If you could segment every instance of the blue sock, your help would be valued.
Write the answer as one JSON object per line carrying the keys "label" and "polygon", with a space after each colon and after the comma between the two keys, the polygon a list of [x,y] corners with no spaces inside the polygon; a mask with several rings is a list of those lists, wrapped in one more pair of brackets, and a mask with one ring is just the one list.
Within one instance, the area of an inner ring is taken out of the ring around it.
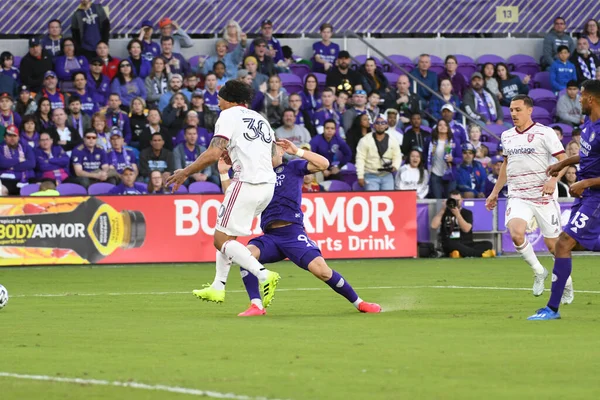
{"label": "blue sock", "polygon": [[333,273],[332,276],[329,280],[325,282],[328,285],[336,292],[346,298],[349,302],[354,303],[358,300],[358,296],[352,287],[339,273],[332,269]]}
{"label": "blue sock", "polygon": [[[547,305],[554,311],[558,311],[567,280],[571,274],[572,268],[572,258],[556,258],[555,261],[553,271],[553,280],[552,285],[550,299]],[[557,279],[554,279],[555,275]]]}
{"label": "blue sock", "polygon": [[245,269],[240,267],[240,271],[245,288],[248,294],[251,301],[257,299],[261,299],[259,287],[259,282],[257,277]]}

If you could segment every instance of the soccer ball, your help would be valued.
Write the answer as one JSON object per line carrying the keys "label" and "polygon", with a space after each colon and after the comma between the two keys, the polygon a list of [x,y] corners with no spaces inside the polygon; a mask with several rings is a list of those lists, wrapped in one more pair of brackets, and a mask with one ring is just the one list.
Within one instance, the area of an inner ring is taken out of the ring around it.
{"label": "soccer ball", "polygon": [[4,308],[7,304],[9,299],[8,291],[7,290],[4,286],[0,285],[0,309]]}

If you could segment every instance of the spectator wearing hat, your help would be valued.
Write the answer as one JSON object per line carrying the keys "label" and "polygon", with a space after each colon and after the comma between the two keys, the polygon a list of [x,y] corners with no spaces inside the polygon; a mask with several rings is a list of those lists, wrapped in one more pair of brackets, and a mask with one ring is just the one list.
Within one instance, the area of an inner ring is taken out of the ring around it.
{"label": "spectator wearing hat", "polygon": [[272,59],[267,53],[267,41],[259,37],[254,40],[251,47],[251,51],[250,56],[252,56],[256,59],[258,64],[257,69],[258,72],[267,76],[275,75],[276,71],[275,64]]}
{"label": "spectator wearing hat", "polygon": [[91,127],[91,121],[89,116],[81,112],[81,100],[78,95],[72,95],[69,99],[69,113],[67,121],[69,128],[73,130],[78,132],[82,138],[85,132]]}
{"label": "spectator wearing hat", "polygon": [[66,152],[70,151],[77,146],[83,141],[82,137],[77,130],[67,125],[68,118],[66,112],[63,108],[57,108],[52,111],[52,116],[53,126],[49,131],[55,145],[60,145]]}
{"label": "spectator wearing hat", "polygon": [[142,44],[142,54],[143,58],[150,62],[156,57],[160,56],[161,50],[160,45],[157,43],[152,41],[152,35],[154,30],[154,26],[151,20],[147,20],[142,21],[140,32],[139,31],[138,39]]}
{"label": "spectator wearing hat", "polygon": [[443,98],[443,100],[433,95],[429,103],[429,109],[431,114],[436,121],[442,118],[441,112],[442,110],[442,106],[446,104],[451,105],[455,108],[459,108],[461,104],[460,98],[455,94],[453,94],[453,87],[450,78],[441,78],[439,85],[439,90],[438,94]]}
{"label": "spectator wearing hat", "polygon": [[90,117],[99,110],[98,104],[95,99],[93,91],[88,85],[87,78],[87,74],[81,71],[73,74],[73,79],[74,91],[71,96],[75,95],[78,96],[81,102],[81,111],[85,114]]}
{"label": "spectator wearing hat", "polygon": [[20,92],[18,96],[18,100],[16,101],[15,110],[19,115],[24,116],[29,115],[33,115],[37,109],[37,105],[33,98],[32,99],[31,93],[27,88],[27,86],[22,86]]}
{"label": "spectator wearing hat", "polygon": [[252,87],[255,92],[266,92],[267,86],[268,76],[258,71],[258,60],[253,56],[247,56],[244,60],[244,67],[253,78],[252,83]]}
{"label": "spectator wearing hat", "polygon": [[132,136],[131,131],[131,126],[129,118],[128,113],[122,110],[122,103],[121,99],[119,95],[115,93],[111,93],[109,96],[108,105],[105,115],[108,130],[114,126],[118,127],[123,134],[126,143],[130,142]]}
{"label": "spectator wearing hat", "polygon": [[331,88],[337,93],[342,91],[352,95],[355,90],[364,90],[364,84],[362,76],[357,72],[351,69],[350,66],[351,57],[348,51],[343,50],[339,52],[337,59],[337,65],[331,68],[327,74],[326,85]]}
{"label": "spectator wearing hat", "polygon": [[[20,66],[20,72],[22,84],[28,87],[28,89],[34,92],[38,92],[41,88],[44,81],[46,72],[53,69],[52,58],[47,53],[43,52],[42,46],[39,38],[35,37],[29,38],[29,52],[22,58]],[[16,90],[12,93],[16,95]]]}
{"label": "spectator wearing hat", "polygon": [[590,49],[590,43],[587,37],[580,37],[577,41],[577,45],[576,50],[570,58],[570,62],[575,66],[578,79],[577,82],[580,86],[585,80],[591,79],[595,79],[597,70],[600,69],[600,62],[597,56],[592,53]]}
{"label": "spectator wearing hat", "polygon": [[557,55],[559,46],[566,46],[569,54],[575,50],[575,45],[573,40],[567,32],[566,34],[566,20],[559,16],[554,19],[553,29],[544,37],[543,46],[542,69],[548,69],[553,63]]}
{"label": "spectator wearing hat", "polygon": [[313,118],[313,124],[318,134],[322,134],[324,131],[324,123],[328,120],[333,120],[336,124],[336,133],[340,134],[340,127],[343,132],[342,115],[334,108],[335,96],[333,90],[330,88],[326,88],[321,93],[322,107],[315,112]]}
{"label": "spectator wearing hat", "polygon": [[180,131],[184,128],[187,114],[190,109],[189,103],[185,95],[179,92],[173,95],[169,104],[162,113],[164,126],[168,129],[170,138],[164,146],[170,150],[173,149],[175,140]]}
{"label": "spectator wearing hat", "polygon": [[368,191],[394,190],[394,178],[393,173],[397,171],[400,167],[402,156],[400,150],[400,145],[393,136],[387,134],[388,125],[387,120],[383,115],[379,115],[374,122],[374,132],[366,134],[359,140],[356,152],[356,168],[359,185]]}
{"label": "spectator wearing hat", "polygon": [[340,51],[339,45],[330,41],[333,34],[333,27],[330,23],[325,23],[320,26],[321,41],[313,43],[312,47],[313,51],[313,71],[321,73],[327,73],[334,65]]}
{"label": "spectator wearing hat", "polygon": [[43,86],[40,91],[36,95],[36,103],[42,98],[47,98],[50,100],[52,109],[62,108],[64,109],[67,105],[65,97],[61,91],[57,88],[58,82],[57,76],[54,71],[50,70],[44,74],[44,81]]}
{"label": "spectator wearing hat", "polygon": [[174,40],[172,36],[163,36],[161,39],[161,49],[162,51],[160,56],[166,61],[170,68],[170,72],[174,74],[180,74],[183,76],[187,75],[191,70],[189,64],[182,55],[178,52],[174,52]]}
{"label": "spectator wearing hat", "polygon": [[172,74],[169,80],[169,89],[164,93],[160,96],[158,103],[158,108],[162,113],[169,104],[174,94],[181,92],[183,85],[183,77],[179,74]]}
{"label": "spectator wearing hat", "polygon": [[96,47],[100,41],[108,43],[110,36],[110,21],[101,4],[92,2],[92,0],[80,0],[80,5],[72,16],[71,25],[72,35],[78,50],[79,48],[80,53],[90,59],[96,55]]}
{"label": "spectator wearing hat", "polygon": [[121,175],[121,183],[110,189],[108,193],[110,195],[140,195],[148,193],[146,189],[143,185],[137,186],[135,184],[136,176],[137,176],[132,166],[128,165],[129,166],[124,167],[124,171]]}
{"label": "spectator wearing hat", "polygon": [[0,126],[7,127],[11,125],[14,125],[18,127],[21,126],[21,116],[17,113],[13,111],[13,107],[14,101],[12,97],[9,93],[4,92],[0,94]]}
{"label": "spectator wearing hat", "polygon": [[35,147],[34,152],[36,162],[35,175],[38,180],[47,179],[51,179],[60,183],[66,181],[69,176],[69,170],[70,160],[69,156],[62,147],[54,143],[51,134],[47,132],[42,132],[39,136],[39,144]]}
{"label": "spectator wearing hat", "polygon": [[63,91],[72,90],[73,86],[73,74],[77,72],[87,73],[89,70],[88,60],[83,56],[76,56],[75,42],[70,38],[65,38],[62,43],[62,51],[63,55],[58,56],[53,59],[54,69],[59,80]]}
{"label": "spectator wearing hat", "polygon": [[312,151],[321,155],[329,160],[330,164],[329,168],[323,172],[324,176],[326,180],[335,179],[339,179],[341,169],[351,160],[352,152],[348,145],[336,131],[338,126],[334,120],[329,119],[323,122],[323,134],[317,135],[311,139],[310,144]]}
{"label": "spectator wearing hat", "polygon": [[460,123],[456,120],[455,113],[455,107],[451,104],[444,104],[441,108],[441,119],[447,122],[453,132],[453,136],[456,141],[461,144],[468,141],[467,137],[467,133],[465,127]]}
{"label": "spectator wearing hat", "polygon": [[[434,91],[438,91],[438,77],[436,73],[429,70],[431,66],[430,54],[421,54],[418,61],[417,68],[411,72],[412,78],[427,86]],[[423,85],[417,85],[417,94],[420,99],[427,102],[431,99],[432,95]]]}
{"label": "spectator wearing hat", "polygon": [[61,21],[57,19],[54,19],[49,22],[47,26],[48,30],[48,34],[42,37],[40,41],[44,51],[53,58],[61,55],[62,49],[62,26]]}
{"label": "spectator wearing hat", "polygon": [[[175,147],[173,153],[174,166],[175,170],[185,168],[194,162],[206,149],[206,147],[198,143],[198,135],[197,126],[189,125],[184,128],[184,141]],[[201,172],[191,175],[186,182],[185,185],[195,182],[202,182],[209,181],[218,184],[218,180],[216,176],[214,176],[211,165]]]}
{"label": "spectator wearing hat", "polygon": [[168,17],[163,17],[159,22],[159,27],[162,39],[163,38],[169,37],[173,39],[173,44],[172,51],[175,53],[181,53],[181,48],[189,48],[193,47],[193,42],[189,35],[182,29],[176,21],[172,20]]}
{"label": "spectator wearing hat", "polygon": [[557,57],[550,67],[550,81],[551,87],[555,94],[566,88],[566,84],[570,81],[573,80],[577,81],[577,75],[575,67],[569,60],[570,54],[568,46],[559,46],[557,52]]}
{"label": "spectator wearing hat", "polygon": [[118,68],[120,60],[118,58],[110,56],[110,50],[107,42],[101,40],[96,47],[96,56],[92,58],[99,57],[102,61],[102,73],[106,76],[112,81],[116,75],[119,71],[119,68]]}
{"label": "spectator wearing hat", "polygon": [[[449,79],[451,84],[452,92],[455,95],[460,99],[462,98],[464,92],[469,86],[463,74],[457,72],[458,64],[457,58],[453,55],[448,55],[445,60],[445,69],[438,76],[438,83],[440,86],[443,79]],[[458,107],[460,105],[453,104]]]}
{"label": "spectator wearing hat", "polygon": [[192,95],[191,106],[191,111],[195,111],[197,113],[199,122],[199,127],[203,127],[210,133],[214,132],[214,130],[218,114],[209,109],[209,108],[205,103],[204,96],[204,92],[200,89],[196,89]]}
{"label": "spectator wearing hat", "polygon": [[295,111],[291,108],[286,108],[283,112],[282,120],[283,124],[275,130],[275,134],[278,139],[286,139],[298,146],[304,143],[310,142],[311,136],[307,129],[303,126],[296,123],[296,116]]}
{"label": "spectator wearing hat", "polygon": [[109,132],[110,138],[111,148],[107,153],[107,161],[109,168],[109,176],[116,177],[120,179],[120,175],[123,174],[126,168],[131,168],[137,178],[138,172],[137,161],[134,151],[124,148],[124,141],[122,132],[117,127],[113,127]]}
{"label": "spectator wearing hat", "polygon": [[146,98],[147,93],[144,82],[141,78],[137,77],[133,71],[133,66],[129,59],[124,59],[119,64],[119,71],[111,83],[111,94],[118,94],[123,104],[121,107],[124,111],[128,112],[132,101],[134,98],[139,97]]}
{"label": "spectator wearing hat", "polygon": [[140,156],[140,161],[139,165],[140,169],[140,177],[143,181],[148,182],[152,171],[156,170],[160,171],[164,182],[174,172],[174,161],[173,154],[171,151],[164,148],[165,143],[162,136],[159,132],[155,132],[152,136],[150,146],[141,151]]}
{"label": "spectator wearing hat", "polygon": [[[348,132],[353,122],[357,116],[367,113],[367,107],[366,109],[367,99],[367,92],[362,89],[357,89],[352,95],[352,108],[346,110],[342,116],[344,132]],[[369,120],[372,124],[373,120],[369,114]]]}
{"label": "spectator wearing hat", "polygon": [[416,190],[418,199],[425,199],[429,192],[429,173],[425,167],[422,153],[417,149],[412,149],[408,155],[408,162],[402,166],[401,166],[395,179],[395,190]]}
{"label": "spectator wearing hat", "polygon": [[476,148],[470,143],[463,143],[462,148],[463,161],[459,166],[457,170],[456,181],[457,179],[457,189],[460,191],[463,198],[484,198],[486,191],[487,174],[484,168],[480,162],[475,160]]}
{"label": "spectator wearing hat", "polygon": [[35,156],[32,148],[20,142],[19,133],[17,126],[13,124],[6,127],[4,139],[0,146],[0,177],[2,185],[6,187],[10,195],[18,195],[20,186],[34,179]]}
{"label": "spectator wearing hat", "polygon": [[384,114],[388,122],[388,129],[387,131],[388,135],[394,136],[400,145],[403,143],[403,133],[401,129],[401,125],[399,124],[398,117],[398,110],[391,108],[386,110]]}
{"label": "spectator wearing hat", "polygon": [[582,114],[582,110],[580,100],[579,86],[577,82],[572,80],[567,83],[566,93],[560,95],[557,103],[556,114],[560,122],[574,126],[578,126],[584,123],[584,117]]}
{"label": "spectator wearing hat", "polygon": [[245,33],[241,33],[241,42],[236,47],[233,52],[228,52],[228,44],[226,40],[222,39],[217,40],[216,45],[215,43],[216,54],[210,56],[206,59],[200,61],[198,66],[204,76],[210,71],[213,71],[214,63],[221,60],[225,65],[226,69],[226,74],[229,79],[235,79],[237,74],[238,65],[242,62],[247,41],[247,37]]}
{"label": "spectator wearing hat", "polygon": [[105,107],[108,101],[108,96],[110,93],[110,79],[105,75],[102,72],[104,64],[103,60],[99,57],[93,57],[90,62],[90,70],[87,74],[87,86],[86,90],[92,95],[94,101],[101,107]]}
{"label": "spectator wearing hat", "polygon": [[[504,161],[504,157],[500,156],[496,156],[491,159],[490,165],[490,171],[487,175],[485,185],[485,197],[487,198],[492,192],[495,186],[499,176],[502,165]],[[505,185],[500,192],[498,198],[507,198],[508,187],[509,186]]]}
{"label": "spectator wearing hat", "polygon": [[504,117],[498,98],[491,93],[488,89],[483,86],[483,77],[481,73],[476,72],[471,75],[471,86],[465,92],[463,98],[463,108],[466,113],[482,125],[495,123],[499,125],[504,125],[503,119]]}
{"label": "spectator wearing hat", "polygon": [[420,112],[419,102],[419,98],[410,91],[410,81],[406,75],[400,75],[396,83],[396,90],[392,90],[386,93],[384,99],[384,108],[395,108],[398,112],[398,120],[405,126],[409,124],[411,115]]}
{"label": "spectator wearing hat", "polygon": [[13,54],[7,51],[5,51],[0,54],[0,67],[2,74],[6,75],[14,79],[20,87],[20,72],[18,68],[14,67],[14,58]]}
{"label": "spectator wearing hat", "polygon": [[144,58],[142,52],[142,42],[137,39],[133,39],[128,43],[127,48],[129,55],[128,59],[132,66],[132,71],[135,76],[143,80],[149,75],[152,67],[151,62]]}
{"label": "spectator wearing hat", "polygon": [[94,183],[107,181],[109,177],[108,173],[109,169],[106,153],[102,148],[96,144],[97,138],[97,133],[92,129],[88,129],[84,135],[84,142],[73,149],[71,156],[71,162],[75,180],[81,185],[87,188]]}
{"label": "spectator wearing hat", "polygon": [[[255,47],[259,44],[264,44],[267,51],[266,56],[276,64],[280,64],[284,60],[282,48],[280,43],[273,35],[273,22],[269,19],[264,19],[261,24],[261,35],[256,39],[263,39],[259,41],[253,41],[248,50],[248,54],[252,54],[256,53]],[[272,74],[266,74],[270,76]]]}

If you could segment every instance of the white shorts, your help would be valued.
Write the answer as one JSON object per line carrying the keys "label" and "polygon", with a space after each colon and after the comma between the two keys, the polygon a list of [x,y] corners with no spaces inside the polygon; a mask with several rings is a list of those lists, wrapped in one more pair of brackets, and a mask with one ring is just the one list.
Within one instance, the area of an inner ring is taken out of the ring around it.
{"label": "white shorts", "polygon": [[270,202],[273,196],[275,185],[267,183],[263,184],[253,184],[246,182],[234,181],[228,188],[218,213],[216,229],[230,236],[247,236],[251,234],[252,230],[252,224],[255,217],[261,214]]}
{"label": "white shorts", "polygon": [[528,223],[528,230],[534,230],[538,225],[544,238],[556,238],[560,235],[562,226],[561,221],[561,216],[560,207],[557,201],[553,198],[547,205],[539,205],[517,198],[509,198],[507,205],[505,222],[507,226],[509,221],[516,218],[524,220]]}

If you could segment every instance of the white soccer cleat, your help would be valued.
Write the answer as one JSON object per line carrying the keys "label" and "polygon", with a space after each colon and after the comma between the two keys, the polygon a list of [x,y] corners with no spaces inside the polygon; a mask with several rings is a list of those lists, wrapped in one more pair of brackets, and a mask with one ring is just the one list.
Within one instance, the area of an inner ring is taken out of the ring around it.
{"label": "white soccer cleat", "polygon": [[542,273],[540,274],[534,273],[533,296],[539,296],[543,294],[545,287],[544,288],[544,283],[548,276],[548,271],[544,268]]}
{"label": "white soccer cleat", "polygon": [[574,295],[573,284],[571,276],[570,275],[566,283],[562,298],[561,299],[561,304],[570,304],[572,303],[574,299]]}

